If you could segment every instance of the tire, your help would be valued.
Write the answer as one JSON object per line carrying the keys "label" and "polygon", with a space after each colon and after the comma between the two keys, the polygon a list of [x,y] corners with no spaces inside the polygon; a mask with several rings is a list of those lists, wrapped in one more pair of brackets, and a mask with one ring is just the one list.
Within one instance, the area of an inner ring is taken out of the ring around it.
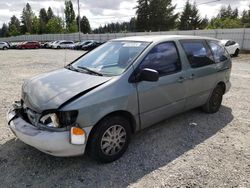
{"label": "tire", "polygon": [[3,50],[7,50],[8,49],[5,45],[3,48]]}
{"label": "tire", "polygon": [[236,49],[235,53],[233,55],[234,57],[238,57],[240,50],[238,49]]}
{"label": "tire", "polygon": [[221,106],[222,101],[224,92],[222,87],[218,85],[217,85],[215,89],[213,91],[211,95],[205,105],[202,106],[203,111],[207,113],[214,113],[218,112]]}
{"label": "tire", "polygon": [[60,49],[62,47],[58,46],[57,45],[57,49]]}
{"label": "tire", "polygon": [[87,146],[87,152],[90,156],[92,158],[100,162],[105,163],[113,162],[121,157],[127,149],[130,141],[131,135],[131,129],[129,121],[125,118],[118,116],[112,116],[102,120],[99,124],[94,128],[93,133],[90,134]]}

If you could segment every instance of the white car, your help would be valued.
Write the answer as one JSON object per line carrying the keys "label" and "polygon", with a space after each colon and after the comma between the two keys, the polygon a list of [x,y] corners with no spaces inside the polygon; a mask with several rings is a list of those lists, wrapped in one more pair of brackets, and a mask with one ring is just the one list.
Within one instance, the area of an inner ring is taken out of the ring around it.
{"label": "white car", "polygon": [[225,47],[230,55],[237,57],[240,51],[240,47],[238,43],[234,41],[230,40],[221,40],[221,42]]}
{"label": "white car", "polygon": [[0,42],[0,49],[5,50],[9,49],[9,44],[5,42]]}
{"label": "white car", "polygon": [[72,41],[61,41],[52,45],[52,48],[56,49],[60,49],[73,48],[74,46],[74,42]]}

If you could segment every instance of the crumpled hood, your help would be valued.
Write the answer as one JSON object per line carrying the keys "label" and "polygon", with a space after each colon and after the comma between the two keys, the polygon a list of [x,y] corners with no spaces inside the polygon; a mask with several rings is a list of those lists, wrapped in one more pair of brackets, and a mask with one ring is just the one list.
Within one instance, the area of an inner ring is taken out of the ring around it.
{"label": "crumpled hood", "polygon": [[57,109],[61,105],[70,99],[78,94],[102,84],[107,81],[111,79],[111,77],[105,77],[76,72],[66,69],[60,69],[55,71],[37,76],[31,79],[26,81],[23,85],[22,92],[22,99],[25,105],[30,108],[38,112],[42,112],[44,110]]}

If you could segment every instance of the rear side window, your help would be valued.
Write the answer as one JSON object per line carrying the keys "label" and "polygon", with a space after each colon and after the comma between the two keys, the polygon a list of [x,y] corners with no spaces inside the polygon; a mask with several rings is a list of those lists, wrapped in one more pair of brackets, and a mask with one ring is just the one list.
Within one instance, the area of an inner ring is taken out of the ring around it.
{"label": "rear side window", "polygon": [[224,47],[219,44],[219,42],[215,41],[208,41],[208,43],[212,51],[214,58],[215,62],[217,63],[225,61],[229,58],[229,56]]}
{"label": "rear side window", "polygon": [[156,45],[150,52],[149,52],[140,65],[140,69],[147,68],[153,69],[157,71],[158,71],[160,76],[169,74],[177,72],[181,70],[181,64],[178,52],[177,53],[177,49],[174,43],[172,42],[167,42]]}
{"label": "rear side window", "polygon": [[183,40],[181,41],[180,41],[185,52],[189,62],[192,68],[196,68],[206,66],[214,63],[212,55],[210,51],[207,47],[205,41],[201,40]]}

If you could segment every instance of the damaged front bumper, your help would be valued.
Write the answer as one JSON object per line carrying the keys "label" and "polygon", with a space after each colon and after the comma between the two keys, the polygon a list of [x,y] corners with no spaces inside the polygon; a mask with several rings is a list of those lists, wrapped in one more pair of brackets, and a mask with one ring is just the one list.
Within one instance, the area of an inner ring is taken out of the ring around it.
{"label": "damaged front bumper", "polygon": [[[12,131],[20,140],[29,145],[34,147],[43,152],[54,156],[62,156],[60,157],[69,156],[75,156],[84,154],[86,143],[81,145],[75,145],[71,144],[70,139],[70,131],[56,132],[57,131],[42,130],[34,126],[23,119],[18,113],[18,111],[20,107],[16,104],[14,104],[12,108],[8,111],[7,115],[7,119],[9,126]],[[84,128],[84,131],[87,133],[86,138],[89,133],[91,129],[89,128]]]}

